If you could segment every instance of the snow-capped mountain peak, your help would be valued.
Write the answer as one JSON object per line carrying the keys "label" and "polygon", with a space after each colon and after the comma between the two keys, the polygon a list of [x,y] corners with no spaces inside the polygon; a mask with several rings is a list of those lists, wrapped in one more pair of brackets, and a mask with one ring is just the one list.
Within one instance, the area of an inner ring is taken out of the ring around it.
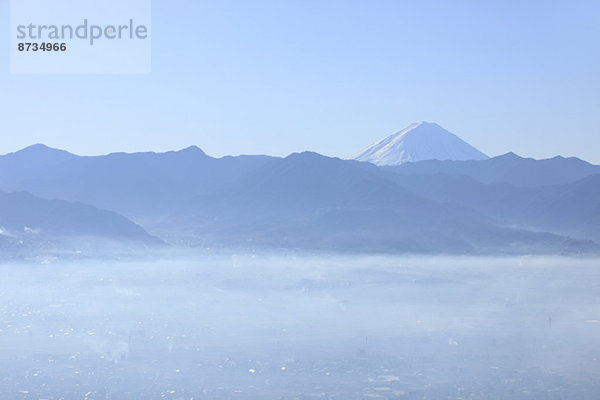
{"label": "snow-capped mountain peak", "polygon": [[407,162],[412,162],[426,160],[480,160],[489,158],[484,154],[452,133],[446,130],[436,123],[428,122],[417,122],[409,125],[403,129],[385,138],[348,158],[360,161],[366,161],[378,165],[397,165]]}

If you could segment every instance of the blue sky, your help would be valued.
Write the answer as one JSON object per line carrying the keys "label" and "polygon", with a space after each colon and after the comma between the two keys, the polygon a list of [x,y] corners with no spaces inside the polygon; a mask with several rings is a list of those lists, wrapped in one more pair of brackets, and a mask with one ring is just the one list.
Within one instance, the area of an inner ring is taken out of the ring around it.
{"label": "blue sky", "polygon": [[152,75],[10,75],[8,71],[8,1],[0,0],[2,32],[0,59],[6,67],[0,73],[0,119],[2,123],[0,154],[40,142],[81,154],[101,154],[116,151],[173,150],[195,144],[214,156],[257,153],[283,155],[308,149],[332,156],[347,156],[416,120],[435,121],[491,156],[511,151],[529,157],[577,156],[600,165],[600,1],[366,1],[338,0],[153,1],[152,46]]}

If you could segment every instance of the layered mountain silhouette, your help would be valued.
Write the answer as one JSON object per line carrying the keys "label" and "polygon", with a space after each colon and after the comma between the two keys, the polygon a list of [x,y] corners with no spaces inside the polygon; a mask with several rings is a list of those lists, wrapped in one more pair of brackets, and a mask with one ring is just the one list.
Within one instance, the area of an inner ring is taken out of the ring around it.
{"label": "layered mountain silhouette", "polygon": [[53,237],[102,237],[125,241],[140,240],[150,243],[154,240],[147,232],[169,243],[209,247],[224,246],[402,253],[499,254],[554,253],[584,253],[597,251],[600,240],[600,168],[575,158],[527,159],[511,154],[489,159],[461,161],[428,160],[393,166],[377,166],[370,162],[332,158],[309,152],[293,154],[284,158],[264,156],[210,157],[197,147],[166,153],[119,153],[94,157],[83,157],[36,144],[19,152],[0,156],[0,229],[0,248],[13,245],[17,234]]}
{"label": "layered mountain silhouette", "polygon": [[481,161],[451,161],[431,160],[415,163],[409,163],[394,167],[389,167],[388,170],[404,174],[456,174],[469,176],[483,183],[509,183],[516,186],[536,187],[573,182],[591,175],[600,173],[600,167],[574,157],[566,158],[558,156],[550,159],[536,160],[529,158],[523,158],[512,152],[507,154]]}
{"label": "layered mountain silhouette", "polygon": [[487,216],[475,210],[435,201],[406,190],[372,165],[326,157],[313,153],[302,153],[272,162],[249,176],[243,182],[212,196],[199,196],[193,200],[188,208],[179,212],[177,226],[186,226],[191,235],[207,243],[226,242],[239,245],[263,245],[325,249],[390,252],[447,253],[496,253],[544,252],[551,248],[563,252],[584,251],[593,247],[590,243],[549,234],[494,225]]}
{"label": "layered mountain silhouette", "polygon": [[196,195],[207,192],[211,192],[220,187],[237,181],[246,174],[268,162],[272,158],[265,156],[249,156],[214,158],[207,156],[199,147],[193,146],[177,152],[157,153],[150,152],[129,154],[119,153],[94,157],[82,157],[40,145],[34,145],[18,152],[0,157],[0,189],[8,191],[26,191],[44,198],[58,198],[70,201],[76,201],[119,212],[127,216],[143,220],[147,216],[154,218],[183,204]]}
{"label": "layered mountain silhouette", "polygon": [[465,175],[439,174],[390,174],[389,178],[407,190],[431,200],[444,204],[451,204],[472,210],[478,214],[489,218],[496,225],[538,231],[545,231],[573,237],[600,241],[600,175],[596,174],[571,183],[538,187],[517,187],[507,183],[497,183],[485,184]]}
{"label": "layered mountain silhouette", "polygon": [[161,244],[160,240],[151,236],[141,227],[115,212],[102,210],[79,203],[72,203],[61,200],[50,200],[42,199],[25,192],[9,193],[0,191],[0,237],[4,240],[5,244],[25,246],[42,243],[48,244],[73,238],[83,238],[108,239],[150,245]]}
{"label": "layered mountain silhouette", "polygon": [[488,159],[486,155],[447,130],[435,123],[425,122],[414,123],[349,157],[351,159],[369,162],[381,166],[387,165],[389,166],[398,165],[409,162],[414,162],[426,160],[479,160]]}

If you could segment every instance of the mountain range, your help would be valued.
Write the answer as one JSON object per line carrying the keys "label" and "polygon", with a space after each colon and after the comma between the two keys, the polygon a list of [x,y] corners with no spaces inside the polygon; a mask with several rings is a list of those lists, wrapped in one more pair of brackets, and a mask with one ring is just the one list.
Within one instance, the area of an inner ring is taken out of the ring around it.
{"label": "mountain range", "polygon": [[403,253],[492,254],[528,254],[532,253],[573,254],[597,252],[600,239],[600,167],[575,158],[527,159],[512,153],[497,157],[466,160],[426,160],[391,166],[328,157],[312,152],[296,153],[284,158],[265,156],[211,157],[195,146],[179,151],[163,153],[117,153],[104,156],[84,157],[40,145],[35,145],[0,158],[0,249],[9,249],[29,243],[64,243],[65,238],[98,238],[147,246],[162,244],[210,247],[280,248],[320,251]]}
{"label": "mountain range", "polygon": [[509,153],[486,160],[452,161],[430,160],[414,163],[408,163],[393,167],[382,167],[387,170],[402,174],[452,174],[468,176],[483,183],[507,183],[520,187],[538,187],[572,182],[600,172],[600,167],[574,157],[566,158],[559,156],[550,159],[538,160],[520,157],[514,153]]}

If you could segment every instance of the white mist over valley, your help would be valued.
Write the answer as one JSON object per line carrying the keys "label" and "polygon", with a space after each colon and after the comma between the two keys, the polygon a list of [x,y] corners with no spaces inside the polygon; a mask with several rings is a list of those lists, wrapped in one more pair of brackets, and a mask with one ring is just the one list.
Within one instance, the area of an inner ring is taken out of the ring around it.
{"label": "white mist over valley", "polygon": [[307,399],[412,399],[435,398],[470,399],[595,399],[600,389],[600,307],[598,260],[555,257],[514,257],[508,258],[347,256],[276,254],[215,254],[178,252],[145,259],[118,261],[96,260],[35,264],[2,264],[0,291],[0,361],[3,373],[0,379],[0,397],[9,399]]}

